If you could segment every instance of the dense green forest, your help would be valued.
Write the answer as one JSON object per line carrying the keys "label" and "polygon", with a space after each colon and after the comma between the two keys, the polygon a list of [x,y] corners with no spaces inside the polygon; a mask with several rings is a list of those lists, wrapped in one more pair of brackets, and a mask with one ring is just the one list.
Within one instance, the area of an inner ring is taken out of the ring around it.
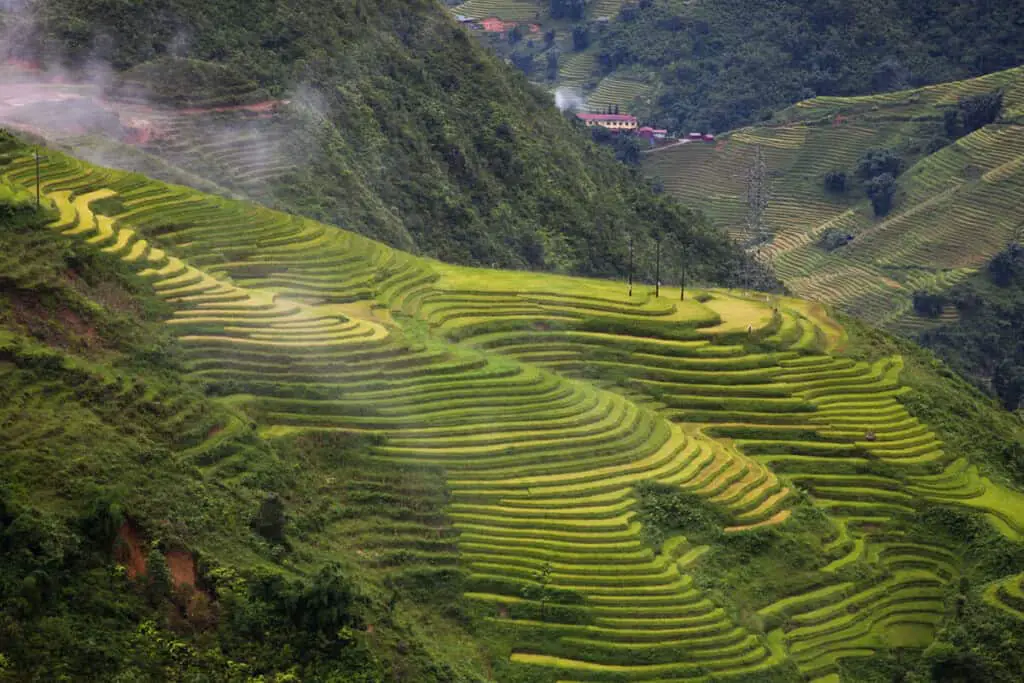
{"label": "dense green forest", "polygon": [[287,152],[302,162],[258,199],[280,208],[337,224],[416,252],[466,264],[552,270],[608,276],[626,274],[627,232],[634,232],[638,248],[650,250],[654,236],[699,240],[707,277],[722,280],[738,258],[728,242],[675,201],[655,195],[639,174],[618,164],[610,152],[593,144],[554,108],[551,98],[475,43],[434,0],[297,2],[174,0],[170,2],[103,0],[44,0],[31,13],[6,17],[17,55],[45,63],[60,62],[84,76],[98,60],[147,85],[153,100],[185,103],[234,102],[261,96],[290,98],[303,104],[288,122]]}
{"label": "dense green forest", "polygon": [[771,117],[773,112],[797,101],[819,95],[854,95],[894,90],[975,76],[1019,65],[1024,49],[1024,5],[1017,2],[960,3],[951,0],[923,3],[906,0],[826,0],[763,2],[752,0],[642,0],[638,5],[628,7],[599,33],[598,59],[603,72],[619,69],[657,72],[659,82],[649,112],[653,119],[674,130],[713,130],[719,132]]}

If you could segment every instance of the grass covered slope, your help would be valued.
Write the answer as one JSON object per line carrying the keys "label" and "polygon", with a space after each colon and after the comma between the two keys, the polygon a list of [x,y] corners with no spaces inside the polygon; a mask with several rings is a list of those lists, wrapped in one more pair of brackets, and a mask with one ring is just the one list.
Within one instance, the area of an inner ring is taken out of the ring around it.
{"label": "grass covered slope", "polygon": [[480,47],[435,0],[371,2],[258,2],[181,0],[133,3],[130,11],[115,3],[74,0],[48,0],[33,6],[30,16],[8,15],[8,25],[28,24],[18,32],[18,55],[31,60],[58,53],[73,68],[89,62],[91,46],[102,43],[116,74],[114,94],[130,98],[148,83],[151,100],[212,107],[221,93],[225,105],[247,102],[256,93],[293,102],[280,125],[253,126],[246,116],[223,114],[224,123],[203,119],[201,129],[175,125],[162,155],[187,170],[273,206],[351,229],[404,249],[466,264],[551,270],[598,275],[622,274],[627,260],[626,232],[633,230],[639,247],[653,247],[652,234],[698,236],[708,253],[707,266],[727,274],[736,258],[728,243],[682,206],[653,195],[642,180],[574,131],[546,95]]}
{"label": "grass covered slope", "polygon": [[[655,297],[644,286],[628,297],[623,283],[452,266],[420,258],[322,224],[92,166],[47,153],[41,188],[57,214],[50,230],[135,272],[166,306],[166,326],[182,349],[184,366],[217,408],[247,417],[212,436],[218,441],[251,423],[287,462],[330,455],[339,435],[362,435],[372,454],[364,460],[325,461],[320,471],[333,482],[320,496],[350,495],[352,522],[328,504],[308,519],[309,565],[337,546],[358,543],[359,567],[375,567],[410,614],[419,595],[472,604],[472,626],[492,658],[492,677],[501,681],[797,680],[838,675],[853,681],[863,658],[881,662],[891,649],[909,648],[900,666],[927,669],[919,650],[939,641],[938,659],[976,648],[986,657],[974,665],[995,681],[1022,653],[950,635],[965,617],[1020,628],[1003,605],[1013,589],[989,588],[1020,570],[1023,498],[992,453],[964,448],[965,411],[942,401],[959,399],[988,421],[993,438],[1018,439],[1020,426],[940,377],[919,352],[833,320],[816,304],[713,290]],[[212,481],[248,482],[252,464],[218,448],[206,448],[200,462]],[[388,518],[366,516],[354,501],[403,500],[412,487],[430,502]],[[34,185],[32,158],[15,155],[3,172],[14,187]],[[302,556],[286,546],[273,557],[286,567]],[[387,469],[435,474],[421,477],[370,474]],[[960,600],[969,612],[950,611],[948,600]],[[310,495],[297,480],[293,496]]]}
{"label": "grass covered slope", "polygon": [[[716,225],[733,232],[741,230],[746,221],[746,174],[757,146],[764,152],[769,178],[768,226],[774,237],[769,249],[778,275],[796,295],[834,304],[867,321],[900,329],[913,329],[912,298],[914,291],[946,289],[984,264],[1010,240],[1020,223],[1019,195],[1024,177],[1024,128],[1020,110],[1024,103],[1024,70],[1018,68],[975,79],[907,91],[852,98],[820,97],[802,102],[778,114],[774,123],[741,129],[720,137],[716,146],[684,145],[651,153],[645,157],[645,171],[663,179],[667,191],[705,211]],[[868,149],[895,148],[906,160],[907,170],[898,177],[895,205],[889,214],[878,219],[854,174],[858,160]],[[1003,109],[999,121],[976,130],[931,153],[928,145],[944,135],[944,113],[955,110],[961,98],[1003,90]],[[849,179],[846,193],[828,193],[823,180],[830,171],[844,171]],[[830,231],[854,237],[847,245],[827,251],[819,242]]]}
{"label": "grass covered slope", "polygon": [[[458,593],[434,585],[431,597],[417,589],[423,573],[408,571],[399,537],[376,532],[401,520],[407,530],[444,538],[445,485],[434,472],[367,462],[371,443],[354,436],[260,438],[251,419],[228,405],[210,400],[200,383],[187,379],[180,350],[163,321],[172,311],[131,266],[83,239],[72,240],[44,226],[59,214],[37,215],[34,194],[4,185],[0,196],[0,464],[0,676],[1,680],[251,681],[258,677],[373,681],[404,676],[423,681],[482,680],[483,660],[457,625]],[[455,559],[451,546],[438,541],[438,557]]]}

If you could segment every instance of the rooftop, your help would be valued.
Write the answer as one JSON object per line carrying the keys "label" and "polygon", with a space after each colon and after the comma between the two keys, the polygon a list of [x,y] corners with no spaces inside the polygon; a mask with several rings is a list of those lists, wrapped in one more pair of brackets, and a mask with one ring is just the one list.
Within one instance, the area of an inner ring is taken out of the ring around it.
{"label": "rooftop", "polygon": [[578,112],[577,117],[583,120],[602,121],[619,121],[636,122],[636,117],[628,114],[601,114],[579,113]]}

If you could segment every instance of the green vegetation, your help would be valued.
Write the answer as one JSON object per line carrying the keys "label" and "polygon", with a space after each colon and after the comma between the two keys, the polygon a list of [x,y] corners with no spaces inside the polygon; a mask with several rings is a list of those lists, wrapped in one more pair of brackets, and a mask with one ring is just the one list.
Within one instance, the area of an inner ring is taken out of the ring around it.
{"label": "green vegetation", "polygon": [[[0,489],[0,680],[249,681],[260,675],[269,680],[379,680],[403,675],[418,680],[481,680],[484,674],[472,651],[457,646],[459,593],[450,593],[451,576],[425,573],[403,556],[362,561],[357,546],[380,556],[399,550],[354,528],[416,508],[410,526],[440,519],[444,482],[415,475],[416,487],[402,486],[402,468],[362,461],[373,444],[364,438],[258,437],[248,416],[203,396],[203,385],[186,377],[181,346],[162,322],[172,311],[133,268],[85,241],[76,242],[42,226],[58,214],[35,212],[34,194],[4,184],[0,255],[0,465],[5,473]],[[284,503],[286,553],[260,538],[245,525],[268,495]],[[366,495],[374,487],[385,503]]]}
{"label": "green vegetation", "polygon": [[[772,121],[718,136],[715,146],[689,144],[648,152],[643,159],[643,170],[662,181],[667,192],[704,211],[713,224],[739,236],[746,222],[746,174],[759,147],[768,168],[767,228],[774,237],[767,250],[778,276],[793,294],[829,303],[861,319],[898,333],[916,334],[936,325],[955,322],[958,310],[937,300],[926,303],[923,295],[939,295],[984,267],[1014,236],[1020,225],[1019,197],[1024,181],[1024,70],[1017,68],[973,79],[917,89],[858,97],[815,97],[778,113]],[[954,120],[956,139],[947,138],[948,120]],[[931,311],[934,317],[921,317],[915,311],[915,297],[920,310]]]}
{"label": "green vegetation", "polygon": [[[85,0],[46,0],[18,42],[21,57],[59,54],[73,70],[87,64],[100,43],[117,72],[110,91],[133,102],[142,97],[163,103],[203,106],[250,104],[268,96],[292,102],[266,118],[253,111],[156,115],[153,122],[161,133],[145,149],[196,176],[269,205],[354,230],[397,247],[459,263],[612,276],[626,273],[628,233],[632,233],[645,273],[656,236],[694,244],[701,252],[705,278],[721,281],[735,268],[736,250],[696,215],[668,198],[655,196],[636,174],[616,163],[612,155],[587,141],[557,112],[550,98],[476,44],[434,0],[341,3],[204,1],[140,2],[126,12],[122,3]],[[96,159],[121,159],[128,168],[139,168],[137,156],[109,144],[96,150]],[[72,144],[89,149],[93,141],[74,140]],[[160,173],[174,183],[181,177]]]}
{"label": "green vegetation", "polygon": [[[967,7],[948,0],[922,6],[909,0],[790,1],[765,4],[748,0],[666,0],[563,2],[544,0],[472,0],[453,8],[457,13],[476,18],[496,16],[509,21],[538,22],[553,38],[509,45],[502,35],[490,35],[485,42],[518,65],[530,65],[532,77],[549,85],[577,87],[587,94],[591,108],[615,104],[674,131],[721,131],[770,118],[774,112],[807,97],[864,95],[972,77],[1018,65],[1023,44],[1016,27],[1022,19],[1021,7],[1007,3]],[[552,57],[565,63],[554,80],[535,65]],[[632,82],[636,88],[606,96],[609,83]],[[577,54],[576,33],[586,28],[590,44]]]}
{"label": "green vegetation", "polygon": [[[986,268],[946,292],[931,295],[932,310],[943,310],[947,307],[955,308],[957,317],[920,334],[920,342],[933,350],[949,364],[984,390],[996,394],[1007,409],[1017,410],[1024,395],[1024,375],[1021,370],[1023,361],[1017,344],[1022,324],[1021,305],[1024,300],[1024,253],[1015,241],[994,257]],[[1024,471],[1024,461],[1017,465]]]}
{"label": "green vegetation", "polygon": [[444,265],[314,221],[93,166],[47,150],[41,170],[46,217],[32,211],[35,159],[9,142],[9,162],[1,170],[22,227],[5,232],[4,380],[5,479],[0,536],[17,558],[2,571],[3,664],[14,679],[97,676],[135,680],[282,680],[553,681],[867,680],[895,660],[907,676],[945,682],[942,664],[966,659],[973,676],[998,683],[1015,680],[1021,645],[998,629],[1018,629],[1024,500],[1008,460],[989,445],[1020,441],[1022,428],[923,351],[797,299],[715,289],[681,292],[620,282]]}

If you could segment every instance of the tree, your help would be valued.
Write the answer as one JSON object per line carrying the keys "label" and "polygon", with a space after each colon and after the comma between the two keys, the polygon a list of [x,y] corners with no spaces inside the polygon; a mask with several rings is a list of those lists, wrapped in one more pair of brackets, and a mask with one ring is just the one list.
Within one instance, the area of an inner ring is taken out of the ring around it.
{"label": "tree", "polygon": [[1018,365],[1011,359],[1004,359],[996,368],[992,376],[992,385],[993,389],[1005,407],[1009,410],[1016,410],[1020,405],[1022,396],[1024,396],[1024,368]]}
{"label": "tree", "polygon": [[515,52],[509,57],[514,66],[528,76],[533,73],[535,61],[533,55],[526,52]]}
{"label": "tree", "polygon": [[946,303],[946,298],[940,294],[921,290],[913,292],[913,305],[915,312],[919,315],[933,318],[937,317],[941,314]]}
{"label": "tree", "polygon": [[171,574],[164,554],[160,548],[158,542],[154,541],[151,546],[145,562],[146,570],[146,595],[151,604],[155,606],[170,597],[171,589]]}
{"label": "tree", "polygon": [[263,501],[256,516],[252,521],[251,525],[257,533],[273,543],[283,543],[285,539],[284,534],[286,519],[283,502],[278,495],[272,494]]}
{"label": "tree", "polygon": [[946,134],[950,139],[957,139],[996,121],[1000,114],[1003,104],[1003,90],[996,91],[959,98],[957,109],[948,109],[943,112],[943,121]]}
{"label": "tree", "polygon": [[636,136],[624,133],[614,136],[614,145],[616,157],[619,161],[631,166],[639,166],[641,157],[640,150],[640,145]]}
{"label": "tree", "polygon": [[827,173],[824,178],[824,186],[826,191],[837,194],[844,193],[846,189],[847,178],[845,172],[834,170]]}
{"label": "tree", "polygon": [[870,149],[864,153],[858,161],[856,175],[863,180],[868,181],[884,174],[889,174],[895,178],[905,169],[905,161],[892,149]]}
{"label": "tree", "polygon": [[535,584],[524,586],[522,590],[522,594],[524,598],[535,601],[539,604],[540,610],[540,621],[546,620],[546,605],[554,596],[550,586],[551,582],[552,565],[546,562],[541,568],[533,577]]}
{"label": "tree", "polygon": [[547,53],[546,58],[546,76],[548,80],[556,80],[558,76],[559,64],[559,54],[557,50],[552,50]]}
{"label": "tree", "polygon": [[880,175],[872,178],[865,184],[865,190],[872,203],[875,216],[886,216],[891,210],[896,191],[896,182],[894,176],[890,173],[884,173]]}
{"label": "tree", "polygon": [[590,45],[590,36],[588,27],[582,24],[574,26],[572,33],[573,49],[576,51],[583,51]]}
{"label": "tree", "polygon": [[1024,263],[1024,247],[1013,242],[991,260],[988,267],[990,279],[999,287],[1005,287],[1011,284],[1020,272]]}
{"label": "tree", "polygon": [[550,12],[552,19],[563,19],[578,20],[582,19],[585,13],[586,5],[585,0],[551,0],[550,5]]}
{"label": "tree", "polygon": [[826,251],[832,251],[849,243],[854,237],[844,230],[833,227],[825,230],[818,239],[818,245]]}
{"label": "tree", "polygon": [[972,132],[997,120],[1003,105],[1003,90],[960,98],[958,106],[964,130],[964,134]]}

